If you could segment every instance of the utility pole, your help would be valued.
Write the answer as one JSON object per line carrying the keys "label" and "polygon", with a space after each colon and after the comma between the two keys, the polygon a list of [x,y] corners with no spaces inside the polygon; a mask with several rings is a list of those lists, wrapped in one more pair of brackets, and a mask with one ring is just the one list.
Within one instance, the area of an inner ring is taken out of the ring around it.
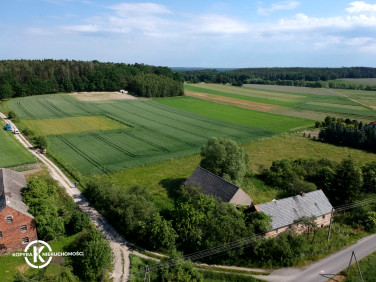
{"label": "utility pole", "polygon": [[329,241],[331,233],[332,224],[333,218],[334,208],[332,208],[331,212],[330,223],[328,233],[327,241]]}
{"label": "utility pole", "polygon": [[148,273],[148,282],[152,281],[151,280],[150,275],[150,270],[148,265],[145,266],[145,267],[144,282],[146,282],[147,280],[147,275]]}
{"label": "utility pole", "polygon": [[364,282],[364,280],[361,272],[360,267],[358,262],[354,251],[352,251],[352,254],[350,260],[349,265],[347,269],[347,271],[348,271],[351,265],[352,260],[353,256],[355,260],[357,265],[358,272],[362,281],[363,282]]}

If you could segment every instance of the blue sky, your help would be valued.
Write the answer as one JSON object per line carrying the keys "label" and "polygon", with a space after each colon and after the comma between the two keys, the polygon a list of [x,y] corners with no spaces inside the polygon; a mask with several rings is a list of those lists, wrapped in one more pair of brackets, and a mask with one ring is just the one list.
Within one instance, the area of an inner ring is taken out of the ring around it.
{"label": "blue sky", "polygon": [[138,63],[176,67],[282,67],[297,66],[320,67],[364,66],[376,67],[376,0],[361,1],[327,0],[248,1],[244,0],[221,1],[207,0],[126,1],[72,0],[3,0],[0,4],[0,59],[41,59],[45,58],[107,61],[111,62]]}

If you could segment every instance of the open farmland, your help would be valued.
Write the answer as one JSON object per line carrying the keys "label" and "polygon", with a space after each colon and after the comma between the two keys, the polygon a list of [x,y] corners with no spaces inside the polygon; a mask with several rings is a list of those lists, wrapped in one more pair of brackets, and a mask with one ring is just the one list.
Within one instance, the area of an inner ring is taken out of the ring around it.
{"label": "open farmland", "polygon": [[35,163],[36,161],[32,155],[17,141],[11,135],[12,133],[3,130],[3,123],[0,122],[1,126],[0,133],[0,167],[10,167],[15,166],[32,163]]}
{"label": "open farmland", "polygon": [[174,97],[154,100],[145,99],[89,102],[77,100],[73,97],[60,94],[28,97],[11,100],[8,104],[21,118],[23,123],[39,134],[47,136],[49,143],[48,152],[63,165],[67,165],[84,175],[105,173],[162,161],[173,158],[191,155],[199,152],[201,147],[211,137],[227,137],[243,143],[291,130],[308,127],[313,123],[309,120],[279,116],[266,113],[253,112],[232,107],[226,106],[219,108],[217,104],[209,103],[208,107],[212,106],[211,112],[214,116],[201,115],[164,105],[155,101],[175,101]]}
{"label": "open farmland", "polygon": [[[315,89],[299,87],[294,88],[286,86],[247,85],[246,87],[235,87],[227,85],[209,84],[196,84],[194,85],[185,85],[186,90],[188,90],[188,95],[198,98],[222,104],[227,104],[244,108],[248,104],[250,109],[288,116],[300,117],[317,120],[321,120],[327,115],[331,115],[341,117],[349,117],[355,119],[367,121],[373,121],[376,117],[376,112],[366,104],[367,100],[362,102],[342,94],[340,91],[328,89]],[[255,103],[253,109],[251,103]]]}

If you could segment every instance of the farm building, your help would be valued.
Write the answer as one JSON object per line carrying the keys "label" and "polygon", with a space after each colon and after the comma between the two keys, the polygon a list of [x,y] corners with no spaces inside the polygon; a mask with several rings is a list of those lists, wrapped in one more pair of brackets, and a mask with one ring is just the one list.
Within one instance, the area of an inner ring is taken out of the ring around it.
{"label": "farm building", "polygon": [[18,250],[23,249],[28,243],[37,239],[37,234],[35,221],[32,215],[27,212],[28,208],[25,203],[22,202],[21,189],[27,186],[24,174],[7,169],[1,168],[0,171],[0,254],[8,250]]}
{"label": "farm building", "polygon": [[128,94],[128,91],[124,90],[120,90],[120,93],[123,94]]}
{"label": "farm building", "polygon": [[227,202],[236,205],[251,205],[252,200],[242,189],[218,176],[203,168],[199,166],[196,169],[186,181],[185,184],[198,185],[202,187],[202,191],[204,194],[214,196],[220,198],[223,202]]}
{"label": "farm building", "polygon": [[294,196],[257,205],[253,205],[256,211],[261,211],[272,217],[272,229],[264,235],[276,237],[280,233],[293,229],[298,233],[305,231],[303,226],[293,222],[304,217],[316,217],[315,223],[320,227],[328,226],[330,223],[332,208],[333,208],[329,201],[321,189],[319,190]]}

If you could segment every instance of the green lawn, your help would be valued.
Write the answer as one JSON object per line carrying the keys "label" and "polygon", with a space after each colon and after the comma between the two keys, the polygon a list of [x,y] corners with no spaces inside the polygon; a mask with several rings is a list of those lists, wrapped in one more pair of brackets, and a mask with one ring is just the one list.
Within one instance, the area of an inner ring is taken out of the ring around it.
{"label": "green lawn", "polygon": [[11,167],[25,164],[34,163],[36,162],[36,159],[12,136],[12,133],[4,130],[3,127],[4,123],[0,122],[0,167]]}
{"label": "green lawn", "polygon": [[[3,255],[0,256],[0,281],[14,281],[14,275],[18,272],[28,274],[30,275],[37,274],[40,270],[29,267],[23,257],[14,257],[10,254],[5,256]],[[68,246],[76,239],[77,235],[71,236],[65,236],[55,240],[48,242],[54,252],[64,251],[66,248]],[[49,265],[45,268],[48,275],[52,279],[61,273],[61,265],[64,261],[64,259],[53,259]]]}

